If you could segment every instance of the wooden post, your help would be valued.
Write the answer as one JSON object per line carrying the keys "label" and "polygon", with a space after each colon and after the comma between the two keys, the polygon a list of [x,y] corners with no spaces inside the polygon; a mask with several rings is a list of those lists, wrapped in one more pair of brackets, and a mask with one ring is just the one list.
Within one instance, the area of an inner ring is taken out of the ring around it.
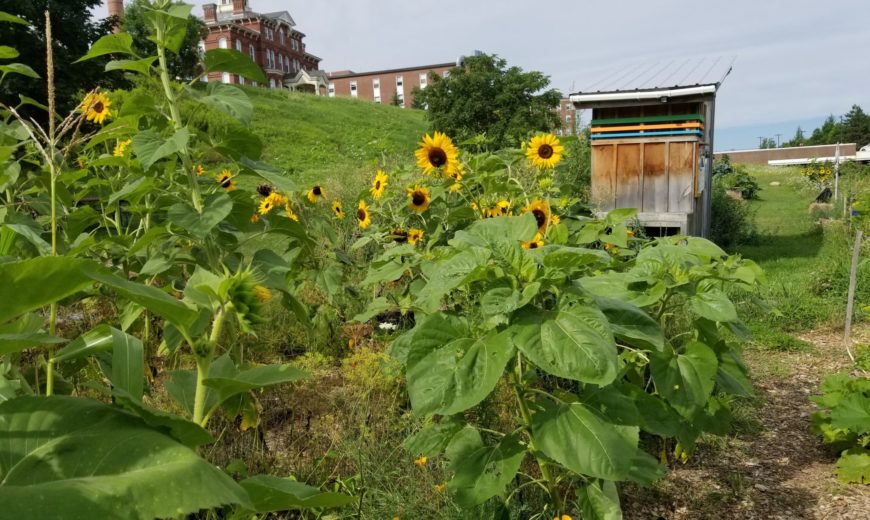
{"label": "wooden post", "polygon": [[856,235],[852,258],[849,284],[847,302],[846,320],[845,325],[844,342],[847,352],[853,364],[855,360],[851,350],[851,330],[854,300],[857,278],[858,261],[860,256],[861,245],[863,234],[863,230],[857,230]]}

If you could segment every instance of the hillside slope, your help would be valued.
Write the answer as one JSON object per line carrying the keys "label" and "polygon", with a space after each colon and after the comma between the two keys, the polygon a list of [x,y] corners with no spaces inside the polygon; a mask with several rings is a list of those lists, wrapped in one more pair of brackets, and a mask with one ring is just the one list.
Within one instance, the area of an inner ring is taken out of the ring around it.
{"label": "hillside slope", "polygon": [[343,98],[318,97],[313,95],[251,88],[245,88],[256,108],[251,130],[262,139],[264,146],[263,159],[279,168],[294,172],[300,180],[306,181],[370,170],[380,162],[410,161],[417,143],[426,129],[425,114],[419,111],[375,104],[369,102]]}

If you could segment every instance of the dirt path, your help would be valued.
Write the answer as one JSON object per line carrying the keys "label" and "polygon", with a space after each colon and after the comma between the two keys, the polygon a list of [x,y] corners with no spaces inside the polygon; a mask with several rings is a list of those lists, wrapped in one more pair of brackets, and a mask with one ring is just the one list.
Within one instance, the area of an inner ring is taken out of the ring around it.
{"label": "dirt path", "polygon": [[[734,415],[743,430],[728,439],[712,439],[700,445],[698,454],[684,466],[677,467],[662,482],[649,489],[631,488],[623,505],[626,519],[677,520],[716,519],[766,520],[771,519],[870,520],[870,485],[843,485],[834,476],[835,455],[827,450],[810,428],[810,415],[816,408],[807,398],[816,393],[823,378],[848,366],[848,358],[841,344],[841,331],[827,330],[801,334],[800,338],[813,344],[815,348],[794,352],[747,350],[745,357],[754,379],[760,403],[758,408],[748,407]],[[855,334],[865,342],[870,341],[870,327],[864,327]]]}

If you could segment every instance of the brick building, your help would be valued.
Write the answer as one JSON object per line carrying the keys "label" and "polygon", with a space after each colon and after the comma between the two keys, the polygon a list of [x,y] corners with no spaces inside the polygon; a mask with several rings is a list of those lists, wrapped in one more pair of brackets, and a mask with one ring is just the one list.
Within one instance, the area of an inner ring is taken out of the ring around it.
{"label": "brick building", "polygon": [[578,135],[578,126],[579,122],[577,120],[579,116],[578,111],[570,100],[569,98],[561,98],[558,110],[560,121],[560,126],[553,131],[560,136],[567,136]]}
{"label": "brick building", "polygon": [[461,59],[457,62],[358,73],[347,70],[328,73],[327,77],[329,82],[328,91],[329,97],[344,96],[368,100],[376,103],[391,104],[395,101],[400,107],[413,107],[413,89],[418,88],[424,89],[428,85],[430,73],[435,73],[446,77],[452,68],[461,63]]}
{"label": "brick building", "polygon": [[[313,71],[318,70],[321,59],[307,52],[304,40],[305,34],[296,29],[296,24],[288,12],[258,13],[250,9],[247,0],[221,0],[217,3],[203,4],[203,19],[210,33],[201,43],[202,51],[220,48],[231,48],[247,54],[263,69],[271,88],[283,88],[285,79],[295,77],[300,70]],[[225,73],[213,73],[208,76],[208,81],[245,84],[245,79],[236,75]]]}

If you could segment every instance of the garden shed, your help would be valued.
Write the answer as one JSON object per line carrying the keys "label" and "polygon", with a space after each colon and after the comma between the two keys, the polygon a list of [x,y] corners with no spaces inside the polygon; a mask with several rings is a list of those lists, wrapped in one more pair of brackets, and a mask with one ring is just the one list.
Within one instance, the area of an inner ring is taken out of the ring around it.
{"label": "garden shed", "polygon": [[626,207],[637,208],[639,220],[652,235],[687,234],[706,237],[710,231],[712,159],[716,92],[731,70],[733,59],[702,58],[653,63],[608,71],[588,81],[588,87],[571,95],[570,100],[578,110],[591,110],[591,138],[592,201],[600,212]]}

